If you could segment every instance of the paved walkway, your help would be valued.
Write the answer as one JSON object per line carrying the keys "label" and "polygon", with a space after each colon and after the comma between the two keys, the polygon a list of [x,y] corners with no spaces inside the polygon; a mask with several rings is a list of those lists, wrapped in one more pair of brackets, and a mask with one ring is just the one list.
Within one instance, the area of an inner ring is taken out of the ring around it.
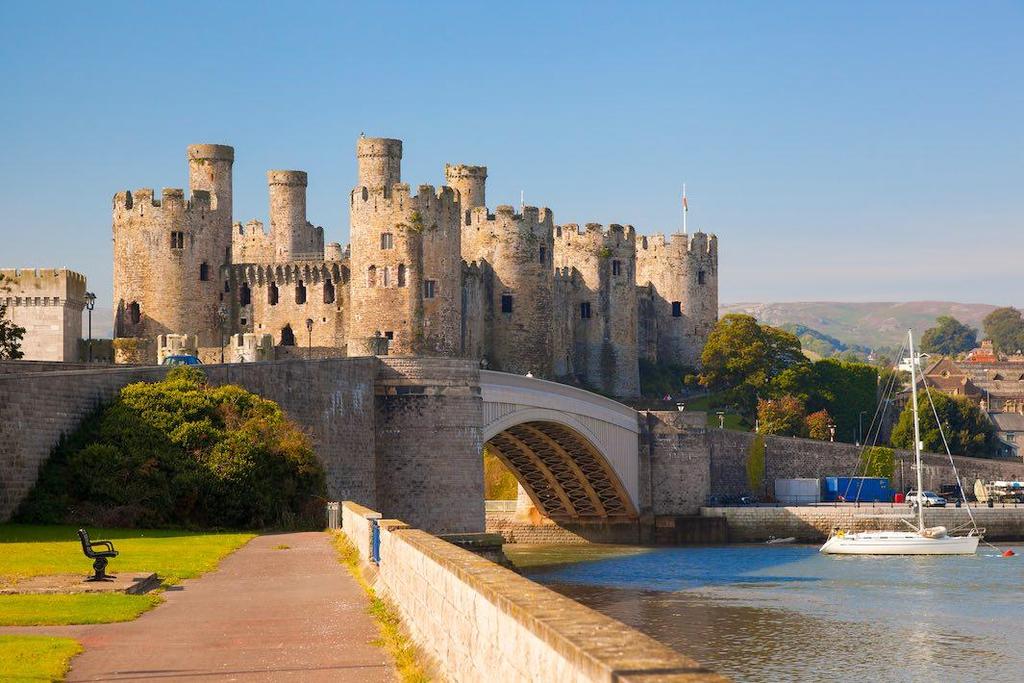
{"label": "paved walkway", "polygon": [[[327,533],[311,532],[259,536],[223,561],[218,570],[166,590],[164,603],[135,621],[91,626],[4,628],[0,632],[30,632],[71,636],[83,643],[86,652],[74,659],[67,681],[234,681],[284,680],[377,682],[397,680],[388,653],[371,643],[379,635],[376,625],[366,611],[369,600],[338,560]],[[286,550],[274,549],[281,544],[291,547]]]}

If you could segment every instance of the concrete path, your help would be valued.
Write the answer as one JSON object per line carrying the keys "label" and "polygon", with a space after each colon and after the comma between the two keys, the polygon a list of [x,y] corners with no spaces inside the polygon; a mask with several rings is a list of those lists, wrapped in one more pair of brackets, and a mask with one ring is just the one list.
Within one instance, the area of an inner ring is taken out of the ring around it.
{"label": "concrete path", "polygon": [[224,560],[218,570],[166,590],[164,603],[132,622],[91,626],[41,627],[16,631],[65,635],[79,639],[86,651],[74,659],[67,681],[236,681],[392,681],[397,679],[389,654],[371,642],[379,636],[376,624],[366,612],[368,598],[338,560],[327,533],[311,532],[260,536]]}

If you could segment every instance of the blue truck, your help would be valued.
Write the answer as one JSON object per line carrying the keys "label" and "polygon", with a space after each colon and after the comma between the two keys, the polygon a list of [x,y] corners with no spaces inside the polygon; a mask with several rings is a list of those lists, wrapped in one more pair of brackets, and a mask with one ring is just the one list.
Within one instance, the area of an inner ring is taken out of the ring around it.
{"label": "blue truck", "polygon": [[822,482],[822,501],[827,502],[893,502],[895,492],[890,487],[889,478],[875,477],[823,477]]}

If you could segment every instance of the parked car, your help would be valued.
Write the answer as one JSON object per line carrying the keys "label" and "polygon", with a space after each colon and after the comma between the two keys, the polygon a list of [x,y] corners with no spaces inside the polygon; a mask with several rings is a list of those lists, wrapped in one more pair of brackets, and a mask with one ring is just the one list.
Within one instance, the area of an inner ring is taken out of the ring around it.
{"label": "parked car", "polygon": [[938,493],[943,498],[948,502],[966,501],[967,500],[961,487],[955,484],[950,484],[948,485],[942,485]]}
{"label": "parked car", "polygon": [[162,365],[200,365],[202,364],[198,357],[191,355],[175,355],[167,356],[163,361]]}
{"label": "parked car", "polygon": [[[946,499],[930,491],[925,491],[920,494],[921,504],[925,507],[945,507],[947,503]],[[917,491],[910,491],[907,495],[905,499],[909,506],[913,507],[917,504],[919,495]]]}

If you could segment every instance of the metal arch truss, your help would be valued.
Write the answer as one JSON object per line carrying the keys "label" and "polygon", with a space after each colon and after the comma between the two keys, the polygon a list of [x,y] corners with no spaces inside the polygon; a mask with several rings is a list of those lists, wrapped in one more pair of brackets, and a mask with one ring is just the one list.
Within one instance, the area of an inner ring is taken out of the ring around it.
{"label": "metal arch truss", "polygon": [[527,422],[510,427],[490,439],[486,446],[498,455],[517,477],[541,512],[547,517],[578,519],[636,518],[636,511],[619,479],[604,458],[586,438],[566,426],[550,422]]}

